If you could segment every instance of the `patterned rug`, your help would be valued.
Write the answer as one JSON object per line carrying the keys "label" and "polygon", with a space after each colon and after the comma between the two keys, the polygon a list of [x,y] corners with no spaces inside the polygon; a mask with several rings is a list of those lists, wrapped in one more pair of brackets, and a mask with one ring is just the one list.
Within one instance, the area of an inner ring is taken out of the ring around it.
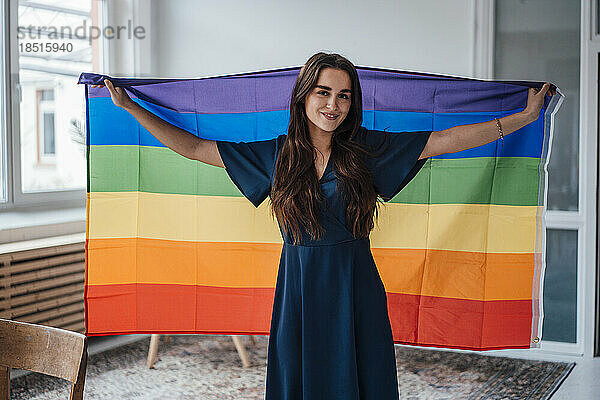
{"label": "patterned rug", "polygon": [[[252,344],[247,336],[241,337],[253,366],[243,369],[231,337],[216,335],[173,335],[168,343],[161,337],[157,359],[153,369],[148,369],[145,364],[149,345],[149,338],[89,357],[84,398],[89,399],[145,399],[264,400],[264,392],[268,336],[255,335],[256,344]],[[572,370],[576,363],[568,363],[522,360],[501,357],[396,346],[396,353],[400,399],[548,399]],[[29,399],[33,400],[62,399],[68,398],[69,387],[66,381],[38,374],[31,374],[12,380],[12,400]]]}

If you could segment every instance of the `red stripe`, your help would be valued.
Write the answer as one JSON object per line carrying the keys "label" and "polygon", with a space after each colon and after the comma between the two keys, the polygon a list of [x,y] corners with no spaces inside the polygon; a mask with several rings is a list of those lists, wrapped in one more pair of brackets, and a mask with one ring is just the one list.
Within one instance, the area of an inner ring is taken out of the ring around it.
{"label": "red stripe", "polygon": [[405,294],[387,293],[389,315],[395,343],[440,347],[449,347],[476,350],[488,350],[498,348],[530,348],[532,311],[531,300],[502,300],[484,301],[422,296]]}
{"label": "red stripe", "polygon": [[[86,285],[87,336],[114,334],[153,333],[193,334],[269,334],[274,288],[230,288],[184,285],[144,284],[118,284],[114,285]],[[478,350],[487,350],[513,348],[530,348],[531,325],[532,315],[531,300],[504,300],[482,301],[387,293],[389,314],[395,343],[424,346]]]}

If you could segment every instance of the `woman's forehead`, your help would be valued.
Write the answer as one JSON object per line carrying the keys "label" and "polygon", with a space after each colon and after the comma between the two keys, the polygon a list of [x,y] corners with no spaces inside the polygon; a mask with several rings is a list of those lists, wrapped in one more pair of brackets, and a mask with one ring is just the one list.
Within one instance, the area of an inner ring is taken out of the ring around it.
{"label": "woman's forehead", "polygon": [[345,89],[346,90],[350,91],[351,87],[351,80],[348,73],[346,71],[330,68],[324,68],[320,73],[317,81],[316,86],[324,86],[330,88],[329,90],[336,89],[341,91]]}

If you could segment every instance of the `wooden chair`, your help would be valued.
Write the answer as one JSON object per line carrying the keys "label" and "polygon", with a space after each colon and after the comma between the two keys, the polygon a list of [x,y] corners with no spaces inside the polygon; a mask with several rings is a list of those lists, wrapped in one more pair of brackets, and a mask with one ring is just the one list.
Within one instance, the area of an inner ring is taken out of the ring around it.
{"label": "wooden chair", "polygon": [[10,375],[11,367],[40,373],[64,379],[71,382],[70,400],[83,400],[84,385],[87,361],[87,339],[85,335],[70,331],[51,327],[3,319],[0,319],[0,400],[10,400]]}

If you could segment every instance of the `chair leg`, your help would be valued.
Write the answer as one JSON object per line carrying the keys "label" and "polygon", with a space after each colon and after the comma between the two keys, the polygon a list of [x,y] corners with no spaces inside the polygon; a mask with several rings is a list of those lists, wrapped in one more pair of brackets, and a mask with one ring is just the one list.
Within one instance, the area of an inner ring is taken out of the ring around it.
{"label": "chair leg", "polygon": [[244,368],[249,368],[250,364],[245,348],[241,342],[240,337],[237,335],[231,335],[232,338],[235,346],[240,357]]}
{"label": "chair leg", "polygon": [[87,360],[88,354],[87,347],[87,343],[85,344],[83,356],[81,362],[79,371],[77,381],[71,385],[71,391],[70,400],[83,400],[85,380],[86,373],[87,367]]}
{"label": "chair leg", "polygon": [[153,368],[153,366],[156,360],[160,336],[159,334],[152,334],[150,343],[149,348],[147,363],[148,368]]}
{"label": "chair leg", "polygon": [[0,366],[0,400],[10,400],[10,377],[11,367]]}
{"label": "chair leg", "polygon": [[257,344],[256,343],[255,335],[249,335],[250,341],[251,341],[253,346]]}

